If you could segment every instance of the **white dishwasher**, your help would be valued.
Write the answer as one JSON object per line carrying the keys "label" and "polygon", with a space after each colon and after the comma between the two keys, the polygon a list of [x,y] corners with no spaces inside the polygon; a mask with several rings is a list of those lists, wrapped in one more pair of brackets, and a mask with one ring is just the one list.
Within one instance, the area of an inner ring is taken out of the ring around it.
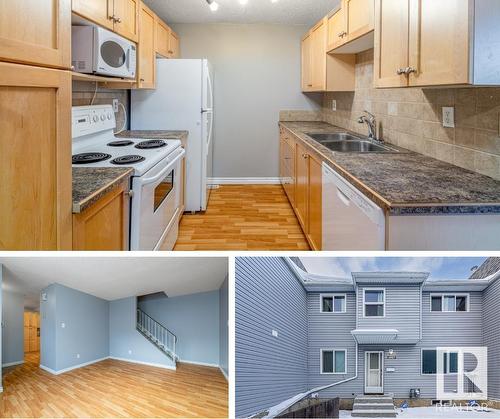
{"label": "white dishwasher", "polygon": [[322,250],[326,251],[331,250],[385,250],[385,218],[383,210],[361,193],[327,165],[323,162],[322,170]]}

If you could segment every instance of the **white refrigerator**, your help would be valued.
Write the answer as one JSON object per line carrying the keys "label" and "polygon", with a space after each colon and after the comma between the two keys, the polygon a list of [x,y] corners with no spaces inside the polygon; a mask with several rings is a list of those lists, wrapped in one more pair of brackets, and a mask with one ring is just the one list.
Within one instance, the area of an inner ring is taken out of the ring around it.
{"label": "white refrigerator", "polygon": [[186,152],[186,211],[194,212],[206,210],[210,192],[208,182],[212,175],[214,107],[213,88],[213,73],[210,63],[205,59],[157,59],[156,90],[132,90],[131,95],[131,130],[185,130],[189,131]]}

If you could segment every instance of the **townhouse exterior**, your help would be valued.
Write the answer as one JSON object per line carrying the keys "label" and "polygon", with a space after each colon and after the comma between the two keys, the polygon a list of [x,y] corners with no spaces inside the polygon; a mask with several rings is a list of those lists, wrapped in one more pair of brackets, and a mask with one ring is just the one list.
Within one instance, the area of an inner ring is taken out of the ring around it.
{"label": "townhouse exterior", "polygon": [[[396,399],[410,399],[410,391],[419,390],[418,404],[429,405],[436,397],[436,348],[488,346],[488,398],[493,405],[500,399],[500,282],[500,272],[485,279],[446,281],[430,281],[426,272],[396,272],[352,273],[352,278],[328,278],[306,273],[288,258],[260,258],[236,258],[236,416],[246,416],[258,413],[301,393],[316,393],[319,398],[338,397],[349,400],[361,394],[393,394]],[[458,354],[452,351],[443,355],[446,373],[445,388],[452,392],[456,384]],[[466,368],[472,367],[475,361],[466,359]]]}

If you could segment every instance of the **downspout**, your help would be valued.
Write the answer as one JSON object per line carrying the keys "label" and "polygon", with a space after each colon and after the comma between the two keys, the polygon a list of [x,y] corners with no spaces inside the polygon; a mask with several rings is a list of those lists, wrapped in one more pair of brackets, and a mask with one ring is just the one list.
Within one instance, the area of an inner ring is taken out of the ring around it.
{"label": "downspout", "polygon": [[419,302],[420,310],[420,317],[419,334],[420,342],[423,338],[423,334],[422,330],[423,326],[423,286],[425,281],[421,283],[419,288],[420,292],[420,298]]}

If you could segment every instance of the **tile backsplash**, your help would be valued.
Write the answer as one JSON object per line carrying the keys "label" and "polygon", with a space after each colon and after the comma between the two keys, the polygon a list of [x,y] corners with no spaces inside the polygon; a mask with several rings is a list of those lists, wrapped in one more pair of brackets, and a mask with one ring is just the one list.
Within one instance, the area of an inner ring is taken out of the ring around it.
{"label": "tile backsplash", "polygon": [[[72,106],[79,106],[90,105],[95,89],[95,82],[88,82],[74,81],[72,88]],[[129,91],[125,90],[105,89],[98,87],[97,93],[93,103],[95,105],[108,104],[112,104],[113,99],[118,99],[125,107],[127,114],[129,113]],[[115,113],[117,128],[120,129],[123,125],[125,118],[123,108],[119,107],[119,111]],[[128,120],[125,129],[129,129],[129,122]]]}
{"label": "tile backsplash", "polygon": [[[462,167],[500,180],[500,139],[499,135],[500,103],[500,88],[417,88],[373,89],[373,49],[356,55],[356,92],[337,92],[325,94],[323,98],[323,121],[363,134],[367,134],[366,124],[361,125],[357,121],[363,110],[367,110],[377,116],[379,132],[386,141],[400,146]],[[455,107],[455,128],[442,128],[442,109],[445,106]],[[336,100],[336,111],[332,111],[332,100]]]}

